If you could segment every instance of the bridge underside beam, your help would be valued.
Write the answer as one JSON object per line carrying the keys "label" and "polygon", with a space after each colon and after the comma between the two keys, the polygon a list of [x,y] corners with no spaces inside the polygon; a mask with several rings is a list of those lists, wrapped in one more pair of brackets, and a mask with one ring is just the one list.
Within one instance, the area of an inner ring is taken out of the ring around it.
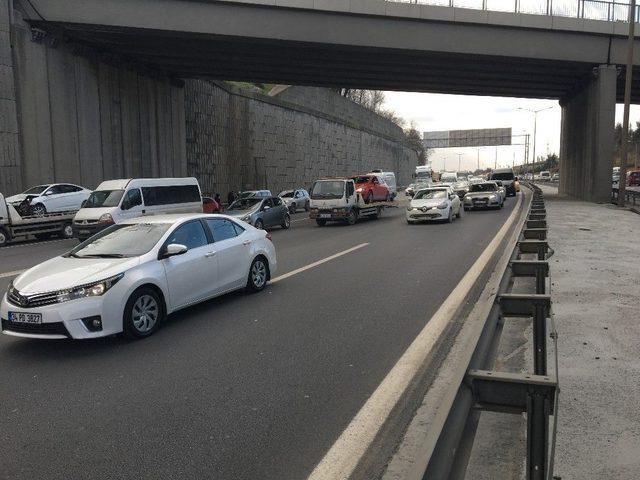
{"label": "bridge underside beam", "polygon": [[594,70],[589,81],[570,98],[561,100],[562,109],[560,159],[560,192],[582,200],[598,202],[609,202],[611,194],[611,176],[613,160],[617,72],[616,65],[601,65]]}

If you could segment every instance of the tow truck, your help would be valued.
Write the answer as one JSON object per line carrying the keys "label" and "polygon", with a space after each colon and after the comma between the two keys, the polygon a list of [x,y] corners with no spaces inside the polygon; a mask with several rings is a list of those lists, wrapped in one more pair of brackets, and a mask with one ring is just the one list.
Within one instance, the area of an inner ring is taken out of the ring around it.
{"label": "tow truck", "polygon": [[395,208],[396,206],[393,202],[383,201],[365,203],[360,194],[356,192],[355,183],[351,178],[324,178],[315,181],[310,192],[310,218],[315,220],[318,226],[325,226],[327,222],[332,221],[345,222],[350,225],[354,225],[359,218],[366,217],[375,219],[381,216],[385,208]]}
{"label": "tow truck", "polygon": [[63,238],[73,238],[72,220],[77,211],[67,211],[51,213],[47,213],[42,215],[21,215],[16,209],[14,205],[7,203],[4,196],[0,193],[0,247],[4,246],[11,241],[18,238],[23,238],[32,235],[41,240],[47,239],[54,235],[60,236]]}

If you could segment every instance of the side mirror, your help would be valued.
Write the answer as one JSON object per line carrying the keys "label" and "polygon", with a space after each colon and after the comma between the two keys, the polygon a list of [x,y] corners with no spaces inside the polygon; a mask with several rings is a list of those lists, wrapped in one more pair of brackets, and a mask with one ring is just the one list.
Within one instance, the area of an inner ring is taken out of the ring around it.
{"label": "side mirror", "polygon": [[188,250],[187,246],[180,244],[169,244],[161,251],[160,255],[160,259],[168,258],[172,256],[180,255],[186,253]]}

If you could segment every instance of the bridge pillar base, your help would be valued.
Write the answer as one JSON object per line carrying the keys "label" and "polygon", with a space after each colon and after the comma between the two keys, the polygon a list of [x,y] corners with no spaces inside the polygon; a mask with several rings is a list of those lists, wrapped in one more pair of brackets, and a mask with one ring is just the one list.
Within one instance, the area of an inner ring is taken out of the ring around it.
{"label": "bridge pillar base", "polygon": [[594,69],[588,81],[571,97],[561,101],[562,110],[560,156],[560,177],[559,192],[583,200],[595,202],[610,202],[611,194],[611,179],[613,162],[617,67],[613,65],[600,65]]}

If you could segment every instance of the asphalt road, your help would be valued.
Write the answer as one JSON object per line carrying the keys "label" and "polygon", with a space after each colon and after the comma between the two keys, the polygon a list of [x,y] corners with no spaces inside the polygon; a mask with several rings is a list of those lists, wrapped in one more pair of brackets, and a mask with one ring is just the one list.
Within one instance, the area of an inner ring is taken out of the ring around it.
{"label": "asphalt road", "polygon": [[[155,335],[142,341],[128,341],[118,337],[89,341],[43,341],[1,336],[0,348],[0,479],[200,479],[305,479],[505,221],[516,202],[511,197],[502,211],[467,212],[452,224],[406,225],[403,209],[390,210],[382,219],[363,221],[354,226],[330,225],[321,229],[298,213],[290,231],[273,230],[281,275],[365,242],[369,245],[270,285],[260,294],[233,293],[174,314]],[[25,268],[69,249],[72,240],[3,248],[0,252],[0,274]],[[11,278],[0,278],[2,292]]]}

